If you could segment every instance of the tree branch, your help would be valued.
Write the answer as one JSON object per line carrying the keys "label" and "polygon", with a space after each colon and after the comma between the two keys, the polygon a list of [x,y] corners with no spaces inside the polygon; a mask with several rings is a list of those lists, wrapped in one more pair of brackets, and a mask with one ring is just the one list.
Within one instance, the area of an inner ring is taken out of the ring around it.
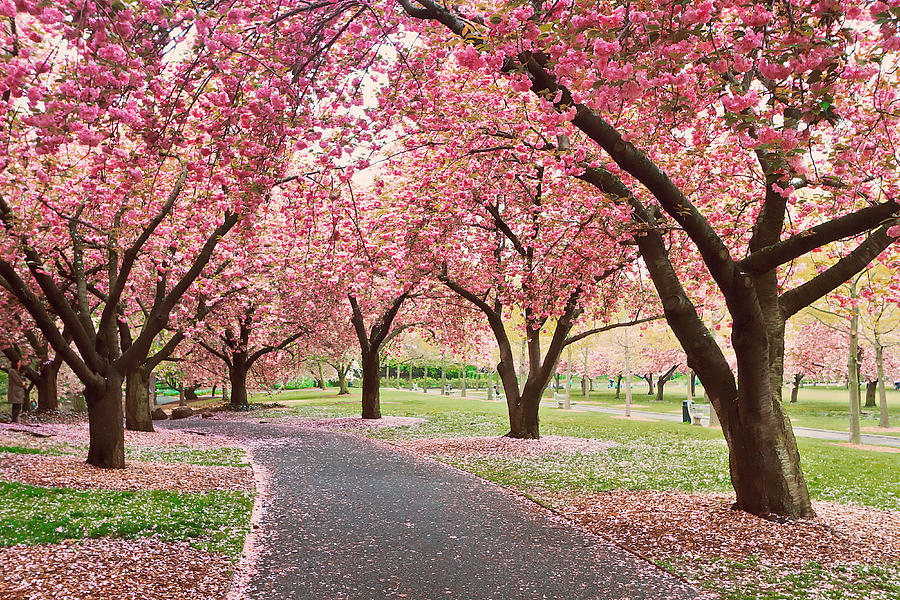
{"label": "tree branch", "polygon": [[881,204],[864,208],[813,227],[774,244],[753,252],[738,263],[740,268],[751,273],[763,273],[797,258],[810,251],[832,242],[860,234],[882,224],[885,220],[897,215],[900,205],[896,201],[892,200]]}
{"label": "tree branch", "polygon": [[785,319],[836,289],[862,270],[895,240],[886,234],[891,225],[885,224],[870,235],[851,252],[830,267],[807,282],[782,294],[779,299],[780,305]]}
{"label": "tree branch", "polygon": [[633,320],[628,322],[618,323],[608,325],[588,330],[584,332],[568,337],[565,341],[565,346],[575,343],[589,336],[619,328],[632,326],[665,318],[666,317],[662,314],[652,316]]}

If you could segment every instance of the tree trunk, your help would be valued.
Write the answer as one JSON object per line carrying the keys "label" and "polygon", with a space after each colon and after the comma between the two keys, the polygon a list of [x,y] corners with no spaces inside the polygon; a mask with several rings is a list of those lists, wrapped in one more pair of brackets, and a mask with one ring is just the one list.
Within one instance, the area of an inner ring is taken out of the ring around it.
{"label": "tree trunk", "polygon": [[691,397],[696,397],[696,375],[692,368],[689,372],[689,379],[690,393]]}
{"label": "tree trunk", "polygon": [[248,368],[246,362],[246,356],[240,353],[236,353],[233,357],[231,366],[229,366],[229,377],[231,388],[231,397],[230,404],[232,408],[243,409],[249,408],[249,403],[247,387],[247,382]]}
{"label": "tree trunk", "polygon": [[445,357],[442,352],[441,361],[440,382],[441,395],[446,397],[446,373],[445,364],[446,362]]}
{"label": "tree trunk", "polygon": [[460,375],[461,375],[460,379],[461,385],[461,397],[466,398],[467,372],[467,366],[463,365]]}
{"label": "tree trunk", "polygon": [[123,379],[120,374],[116,373],[106,379],[102,386],[86,386],[84,393],[88,409],[89,429],[89,440],[88,464],[101,468],[125,468],[124,449],[124,430],[122,414],[122,391]]}
{"label": "tree trunk", "polygon": [[337,369],[339,386],[339,390],[338,395],[347,395],[350,393],[348,388],[346,375],[348,368],[344,366],[339,364]]}
{"label": "tree trunk", "polygon": [[61,363],[55,360],[47,362],[41,364],[39,370],[38,393],[38,403],[37,408],[38,412],[56,411],[59,407],[58,392],[58,374]]}
{"label": "tree trunk", "polygon": [[413,384],[413,366],[411,362],[408,367],[407,380],[408,391],[412,391],[414,387]]}
{"label": "tree trunk", "polygon": [[804,377],[804,373],[797,373],[794,375],[791,395],[790,404],[797,404],[798,402],[799,387]]}
{"label": "tree trunk", "polygon": [[859,416],[860,410],[859,387],[858,335],[859,313],[858,303],[854,301],[857,297],[855,285],[851,285],[851,296],[854,300],[851,309],[851,314],[848,357],[848,383],[850,395],[850,430],[849,439],[850,443],[859,444],[861,440]]}
{"label": "tree trunk", "polygon": [[150,381],[150,373],[144,368],[139,367],[126,375],[125,390],[125,427],[129,430],[150,432],[154,431],[150,407],[150,397],[149,393]]}
{"label": "tree trunk", "polygon": [[509,410],[510,424],[510,431],[506,436],[518,439],[539,439],[539,423],[538,412],[543,386],[535,386],[531,387],[526,383],[523,394],[519,398],[518,403],[509,400],[510,396],[507,393],[507,402]]}
{"label": "tree trunk", "polygon": [[646,376],[642,375],[641,376],[648,384],[648,396],[654,396],[654,378],[652,373],[647,374]]}
{"label": "tree trunk", "polygon": [[586,346],[583,350],[583,374],[581,382],[582,388],[582,393],[584,401],[589,401],[589,391],[588,362],[588,351]]}
{"label": "tree trunk", "polygon": [[572,360],[571,346],[567,348],[567,358],[566,381],[566,387],[564,403],[564,409],[571,409],[571,400],[572,378],[571,364]]}
{"label": "tree trunk", "polygon": [[657,401],[662,402],[664,399],[664,386],[673,375],[677,366],[674,366],[665,373],[660,375],[658,379],[657,386]]}
{"label": "tree trunk", "polygon": [[[617,375],[616,382],[616,388],[615,397],[618,401],[620,398],[621,388],[621,384],[623,377],[621,373]],[[629,384],[629,390],[630,388],[630,382]]]}
{"label": "tree trunk", "polygon": [[883,359],[883,352],[884,348],[876,338],[876,365],[878,381],[879,407],[880,418],[879,419],[879,427],[886,428],[890,427],[889,415],[887,407],[886,397],[884,368]]}
{"label": "tree trunk", "polygon": [[319,378],[320,387],[323,391],[327,389],[326,383],[324,377],[321,361],[317,361],[318,374]]}
{"label": "tree trunk", "polygon": [[876,393],[878,385],[878,380],[873,380],[871,381],[867,381],[866,386],[866,398],[865,402],[864,407],[869,408],[873,408],[877,406],[876,401]]}
{"label": "tree trunk", "polygon": [[735,508],[759,515],[774,514],[791,518],[810,517],[814,515],[801,469],[796,442],[787,416],[782,412],[780,395],[773,392],[769,376],[769,360],[765,334],[762,330],[751,331],[735,328],[741,335],[734,338],[738,341],[736,352],[738,363],[738,386],[736,396],[732,399],[723,397],[729,391],[734,392],[734,388],[727,384],[720,388],[715,380],[702,381],[712,405],[717,411],[729,449],[729,462],[731,478],[737,497]]}
{"label": "tree trunk", "polygon": [[[625,417],[631,417],[632,395],[632,370],[631,361],[629,328],[626,328],[624,335],[625,346],[626,392]],[[618,386],[620,385],[622,377],[620,373],[617,384],[617,399],[619,396],[619,391]]]}
{"label": "tree trunk", "polygon": [[368,352],[363,354],[362,359],[362,419],[381,419],[380,402],[380,358],[377,352]]}
{"label": "tree trunk", "polygon": [[197,400],[198,396],[196,392],[200,385],[195,384],[184,388],[184,393],[185,399],[190,401]]}

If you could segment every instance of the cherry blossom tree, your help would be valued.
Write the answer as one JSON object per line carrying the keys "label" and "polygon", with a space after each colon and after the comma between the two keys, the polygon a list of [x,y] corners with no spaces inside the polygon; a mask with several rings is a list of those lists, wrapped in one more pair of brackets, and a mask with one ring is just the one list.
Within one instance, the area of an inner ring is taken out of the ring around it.
{"label": "cherry blossom tree", "polygon": [[[618,308],[615,298],[632,295],[636,278],[624,276],[637,254],[631,246],[620,243],[630,238],[626,214],[610,207],[604,196],[568,175],[565,162],[557,162],[546,141],[554,134],[529,124],[526,115],[537,107],[508,102],[508,91],[488,77],[473,78],[469,72],[447,65],[439,78],[413,83],[428,99],[427,113],[417,104],[410,106],[410,117],[416,116],[416,125],[404,127],[402,144],[395,144],[397,157],[389,163],[391,192],[407,207],[402,211],[417,230],[426,231],[443,256],[436,278],[483,314],[494,336],[501,357],[497,366],[509,410],[510,437],[539,438],[538,411],[540,399],[567,346],[618,324],[606,322],[611,309]],[[527,373],[516,373],[509,323],[512,314],[520,315],[525,337]],[[592,317],[603,326],[579,332],[576,324],[584,316]],[[583,198],[578,204],[569,201],[574,195]],[[546,332],[547,346],[542,345],[542,332]]]}
{"label": "cherry blossom tree", "polygon": [[0,308],[3,324],[0,336],[0,349],[10,365],[29,381],[32,386],[37,388],[37,412],[45,412],[57,410],[59,405],[58,388],[58,375],[62,362],[61,356],[54,352],[44,337],[34,327],[33,321],[24,309],[8,293],[0,297]]}
{"label": "cherry blossom tree", "polygon": [[[740,1],[687,5],[578,2],[572,3],[498,3],[477,14],[426,0],[398,0],[405,14],[464,40],[455,55],[467,67],[506,73],[517,89],[532,91],[543,100],[544,111],[535,120],[558,125],[561,135],[574,128],[593,142],[574,149],[587,153],[579,176],[627,207],[642,228],[635,240],[663,303],[668,322],[683,345],[691,368],[698,374],[721,421],[730,450],[730,471],[740,510],[801,518],[813,514],[794,438],[780,407],[785,321],[859,272],[900,234],[897,226],[896,163],[893,153],[895,72],[883,66],[895,62],[897,19],[883,2],[865,8],[854,2],[753,3]],[[700,256],[696,264],[712,277],[734,321],[732,341],[738,371],[735,377],[722,350],[708,332],[663,239],[663,232],[676,225]],[[781,267],[815,248],[845,237],[856,241],[851,250],[823,272],[788,290],[778,284]]]}
{"label": "cherry blossom tree", "polygon": [[[87,462],[100,467],[122,467],[125,460],[120,398],[123,378],[144,362],[174,308],[206,267],[220,241],[244,217],[249,217],[284,176],[289,139],[318,125],[299,122],[312,112],[302,110],[340,81],[331,77],[327,86],[312,85],[309,72],[328,75],[332,63],[358,64],[348,52],[326,52],[336,44],[332,27],[345,28],[347,16],[301,4],[291,10],[293,16],[304,13],[304,25],[283,26],[282,4],[225,4],[95,2],[3,3],[2,103],[4,159],[0,167],[0,280],[29,314],[45,339],[84,383],[92,437]],[[119,323],[137,310],[135,304],[149,282],[151,299],[139,331],[120,340]]]}
{"label": "cherry blossom tree", "polygon": [[805,379],[816,381],[834,381],[846,379],[846,336],[834,328],[827,326],[815,319],[804,319],[790,328],[787,338],[785,358],[785,373],[791,375],[791,404],[796,403],[801,382]]}
{"label": "cherry blossom tree", "polygon": [[270,355],[284,351],[301,338],[316,339],[319,331],[337,309],[337,299],[324,294],[322,288],[315,285],[316,267],[307,252],[307,247],[287,234],[287,225],[281,212],[273,211],[267,216],[258,218],[251,233],[222,242],[228,252],[229,261],[215,281],[211,281],[207,289],[200,287],[205,297],[215,298],[219,301],[197,327],[187,329],[186,335],[194,342],[227,366],[231,391],[231,407],[246,409],[249,405],[247,389],[248,374],[261,359],[268,358],[268,372],[278,368]]}

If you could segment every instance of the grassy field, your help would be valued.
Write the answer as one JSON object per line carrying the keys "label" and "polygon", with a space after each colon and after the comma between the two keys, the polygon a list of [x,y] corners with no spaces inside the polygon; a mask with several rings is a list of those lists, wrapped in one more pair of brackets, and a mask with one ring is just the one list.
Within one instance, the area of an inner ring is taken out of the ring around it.
{"label": "grassy field", "polygon": [[[124,492],[103,490],[82,491],[70,489],[37,487],[15,482],[0,481],[0,546],[54,543],[69,539],[108,537],[136,538],[153,536],[165,541],[187,540],[196,548],[238,558],[247,532],[254,497],[248,493],[223,491],[194,493],[159,491]],[[245,450],[234,447],[194,448],[182,446],[152,448],[125,447],[128,461],[153,461],[199,465],[238,467],[249,465]],[[71,455],[84,457],[88,446],[42,439],[23,439],[16,445],[0,446],[0,452],[23,454]]]}
{"label": "grassy field", "polygon": [[248,530],[253,501],[248,494],[233,492],[182,493],[163,491],[126,492],[110,491],[82,491],[69,489],[37,487],[13,482],[0,482],[0,545],[56,543],[67,539],[110,537],[132,538],[154,536],[165,541],[189,540],[194,547],[213,552],[223,553],[236,558],[240,555],[244,538]]}
{"label": "grassy field", "polygon": [[[492,480],[521,489],[600,491],[616,489],[671,489],[718,492],[731,490],[727,466],[727,449],[720,431],[668,422],[627,421],[610,415],[541,408],[541,433],[612,440],[620,444],[610,450],[606,461],[586,461],[581,457],[551,455],[525,460],[485,459],[457,465]],[[897,454],[852,449],[817,440],[799,438],[801,458],[812,497],[819,499],[900,510],[900,472],[897,468]],[[372,429],[367,435],[384,439],[502,435],[508,430],[506,405],[502,403],[382,389],[382,412],[386,415],[422,417],[428,419],[422,426]],[[331,417],[360,415],[358,395],[339,397],[332,391],[302,390],[277,394],[276,399],[290,407],[257,413],[268,418],[283,416]],[[259,401],[271,401],[271,396],[260,396]]]}
{"label": "grassy field", "polygon": [[[849,392],[845,389],[840,389],[821,387],[803,387],[799,392],[797,404],[783,404],[784,408],[795,426],[842,431],[849,431]],[[686,390],[681,382],[668,383],[664,389],[664,399],[661,403],[653,396],[647,395],[647,385],[642,381],[633,384],[632,393],[634,408],[647,411],[680,414],[682,403],[686,396]],[[900,391],[889,389],[887,393],[887,403],[893,430],[885,430],[877,427],[879,422],[879,407],[863,408],[860,418],[861,428],[871,428],[870,433],[900,436]],[[619,399],[615,398],[615,391],[606,389],[589,393],[589,400],[584,402],[580,389],[571,398],[587,404],[623,408],[625,401],[624,388]],[[698,386],[695,402],[705,406],[702,397],[702,387]],[[783,393],[786,400],[790,398],[790,388],[785,387]]]}

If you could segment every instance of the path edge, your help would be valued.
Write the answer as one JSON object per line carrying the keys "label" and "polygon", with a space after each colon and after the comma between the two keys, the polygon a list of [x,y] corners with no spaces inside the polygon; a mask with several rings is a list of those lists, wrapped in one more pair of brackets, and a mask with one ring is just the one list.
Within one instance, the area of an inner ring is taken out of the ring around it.
{"label": "path edge", "polygon": [[271,497],[271,474],[269,470],[255,461],[253,449],[249,446],[245,446],[252,471],[256,490],[256,495],[248,524],[249,530],[245,538],[240,559],[235,567],[232,577],[231,586],[224,600],[244,600],[248,586],[253,576],[257,574],[262,538],[261,520],[265,513]]}

